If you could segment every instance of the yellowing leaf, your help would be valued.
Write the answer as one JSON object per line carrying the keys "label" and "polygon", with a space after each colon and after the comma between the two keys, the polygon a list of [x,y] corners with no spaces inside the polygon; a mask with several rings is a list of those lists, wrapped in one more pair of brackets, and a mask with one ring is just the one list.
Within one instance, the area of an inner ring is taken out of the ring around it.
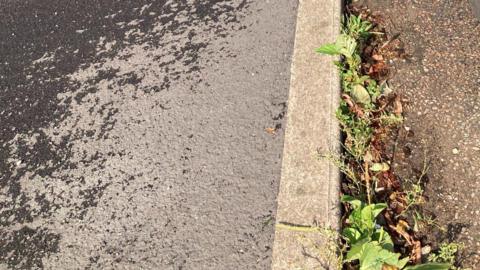
{"label": "yellowing leaf", "polygon": [[366,105],[371,103],[371,98],[367,90],[362,85],[358,84],[354,86],[351,92],[351,95],[355,102],[358,103]]}
{"label": "yellowing leaf", "polygon": [[389,170],[390,168],[390,166],[386,163],[374,163],[370,168],[371,171],[378,172],[384,172]]}

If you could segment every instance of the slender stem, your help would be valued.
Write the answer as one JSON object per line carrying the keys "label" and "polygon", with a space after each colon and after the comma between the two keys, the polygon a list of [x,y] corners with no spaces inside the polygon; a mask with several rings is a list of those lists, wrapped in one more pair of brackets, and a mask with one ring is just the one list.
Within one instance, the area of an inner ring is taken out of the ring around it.
{"label": "slender stem", "polygon": [[364,165],[365,169],[364,174],[364,178],[366,183],[367,197],[368,204],[371,204],[371,181],[369,173],[369,167],[368,162],[365,162]]}

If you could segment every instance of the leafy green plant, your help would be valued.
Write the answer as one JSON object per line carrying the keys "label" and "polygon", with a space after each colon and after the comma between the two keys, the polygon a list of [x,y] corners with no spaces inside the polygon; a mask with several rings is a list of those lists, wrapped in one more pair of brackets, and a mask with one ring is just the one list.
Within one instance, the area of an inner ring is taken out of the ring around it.
{"label": "leafy green plant", "polygon": [[352,37],[357,40],[363,40],[367,38],[371,35],[370,30],[372,29],[373,25],[368,21],[364,20],[359,16],[351,15],[346,19],[345,26],[343,30],[344,33]]}
{"label": "leafy green plant", "polygon": [[405,267],[409,260],[408,257],[400,259],[401,254],[394,251],[394,244],[389,234],[380,226],[376,222],[377,216],[388,206],[383,203],[371,204],[367,204],[350,196],[342,196],[341,201],[349,204],[353,209],[350,214],[347,221],[348,225],[342,232],[342,234],[350,248],[345,257],[344,261],[349,262],[359,260],[359,270],[381,270],[390,267],[390,269],[413,269],[448,270],[449,264],[439,263]]}
{"label": "leafy green plant", "polygon": [[380,116],[380,118],[381,124],[384,126],[397,126],[403,123],[403,117],[390,113],[385,113]]}
{"label": "leafy green plant", "polygon": [[[340,55],[345,58],[345,62],[348,66],[351,71],[356,71],[359,69],[361,62],[361,58],[358,52],[358,44],[355,39],[350,36],[346,34],[342,34],[337,38],[336,43],[326,44],[317,49],[316,48],[316,52],[328,55]],[[342,75],[351,75],[353,79],[359,79],[354,76],[359,74],[357,72],[353,72],[349,73],[346,69],[345,71],[346,73]]]}
{"label": "leafy green plant", "polygon": [[340,123],[344,132],[347,136],[345,144],[349,153],[358,160],[361,160],[372,137],[372,131],[369,115],[371,109],[375,109],[373,103],[380,94],[380,88],[375,81],[368,76],[362,76],[359,71],[361,62],[359,43],[361,37],[367,37],[371,28],[371,23],[362,20],[358,17],[352,16],[347,19],[346,27],[335,43],[326,44],[315,50],[319,53],[330,55],[341,55],[345,61],[336,63],[339,68],[341,75],[343,92],[348,95],[354,102],[360,106],[366,117],[358,117],[352,113],[346,101],[342,101],[336,113],[336,116]]}
{"label": "leafy green plant", "polygon": [[465,247],[461,244],[457,243],[443,243],[440,247],[438,251],[439,252],[433,253],[428,258],[430,262],[441,263],[446,263],[450,265],[449,269],[454,270],[459,270],[461,269],[454,266],[457,254],[460,250],[464,248]]}
{"label": "leafy green plant", "polygon": [[385,203],[373,204],[367,204],[350,196],[343,196],[341,201],[350,204],[353,209],[348,218],[348,226],[342,231],[342,235],[345,239],[350,248],[345,258],[346,262],[358,260],[360,265],[360,269],[377,269],[381,270],[384,265],[390,265],[401,269],[408,263],[408,258],[399,260],[401,254],[393,252],[393,243],[391,237],[386,233],[382,227],[377,225],[376,218],[387,206]]}
{"label": "leafy green plant", "polygon": [[[345,247],[337,249],[344,251],[343,262],[360,270],[447,270],[452,264],[448,261],[433,261],[427,264],[408,266],[409,256],[402,258],[401,253],[396,252],[392,238],[382,225],[377,222],[377,218],[388,206],[384,203],[371,203],[371,181],[369,171],[377,174],[391,170],[387,162],[372,162],[370,150],[372,139],[374,135],[374,125],[379,123],[384,126],[394,126],[404,121],[402,117],[396,114],[383,112],[378,117],[377,99],[385,92],[374,79],[362,74],[360,70],[362,60],[360,54],[366,40],[371,34],[372,24],[358,16],[350,15],[344,23],[344,28],[335,43],[326,44],[317,49],[318,53],[341,56],[342,61],[336,61],[335,64],[339,69],[341,75],[343,95],[336,116],[346,136],[344,147],[346,151],[346,157],[332,160],[340,169],[357,187],[358,192],[352,192],[356,197],[344,195],[341,199],[349,213],[340,236],[345,240]],[[413,204],[418,202],[423,192],[418,184],[407,195],[408,200]],[[366,197],[368,203],[362,201]],[[361,193],[364,189],[367,195]]]}
{"label": "leafy green plant", "polygon": [[424,191],[420,184],[413,184],[411,188],[404,193],[406,193],[407,207],[405,210],[409,209],[411,206],[421,204],[424,202],[423,193]]}
{"label": "leafy green plant", "polygon": [[347,105],[345,102],[342,102],[336,112],[336,116],[341,125],[343,132],[347,135],[345,142],[346,150],[357,160],[362,160],[366,150],[367,149],[373,134],[373,130],[369,121],[367,118],[358,118],[351,114]]}
{"label": "leafy green plant", "polygon": [[336,43],[326,44],[315,50],[319,53],[330,55],[342,55],[346,57],[347,58],[351,58],[355,56],[356,54],[357,43],[355,39],[350,36],[346,34],[343,34],[338,37]]}

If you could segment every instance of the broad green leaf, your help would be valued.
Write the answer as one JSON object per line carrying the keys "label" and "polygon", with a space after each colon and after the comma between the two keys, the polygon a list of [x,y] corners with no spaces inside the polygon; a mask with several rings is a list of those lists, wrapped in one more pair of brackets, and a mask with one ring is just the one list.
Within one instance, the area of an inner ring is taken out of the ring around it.
{"label": "broad green leaf", "polygon": [[392,239],[390,235],[382,228],[381,228],[379,229],[378,229],[373,233],[372,238],[375,241],[379,242],[382,248],[393,252],[394,250],[394,244]]}
{"label": "broad green leaf", "polygon": [[367,105],[371,103],[371,98],[367,90],[362,85],[358,84],[357,84],[352,88],[351,93],[351,95],[354,100],[356,103],[360,103],[366,105]]}
{"label": "broad green leaf", "polygon": [[361,233],[357,230],[356,229],[351,227],[347,227],[342,231],[342,235],[348,239],[348,242],[352,244],[357,242],[361,237]]}
{"label": "broad green leaf", "polygon": [[350,58],[355,54],[356,46],[357,48],[357,43],[355,39],[347,35],[343,34],[337,38],[337,42],[336,43],[337,47],[341,48],[340,51],[345,57]]}
{"label": "broad green leaf", "polygon": [[326,44],[316,49],[316,52],[329,55],[339,55],[339,54],[343,55],[348,58],[351,58],[355,53],[355,49],[356,51],[357,44],[355,39],[347,35],[342,34],[338,37],[336,42],[334,43]]}
{"label": "broad green leaf", "polygon": [[375,205],[368,205],[361,210],[361,219],[362,223],[366,228],[368,230],[372,231],[374,228],[375,222],[375,218],[373,215],[373,206]]}
{"label": "broad green leaf", "polygon": [[366,242],[370,240],[368,239],[362,239],[362,241],[354,245],[352,245],[350,249],[346,255],[345,260],[346,261],[352,261],[360,259],[360,258],[364,251],[365,246],[369,244],[371,242]]}
{"label": "broad green leaf", "polygon": [[353,227],[357,228],[360,232],[363,232],[365,229],[363,225],[362,210],[364,208],[356,208],[356,209],[352,211],[348,219],[352,226]]}
{"label": "broad green leaf", "polygon": [[344,260],[346,261],[344,262],[349,262],[351,261],[358,260],[362,254],[362,245],[353,245],[349,251],[348,251]]}
{"label": "broad green leaf", "polygon": [[427,263],[425,264],[418,265],[412,266],[408,266],[403,269],[405,270],[446,270],[450,269],[451,265],[450,264],[440,263]]}
{"label": "broad green leaf", "polygon": [[377,203],[379,204],[374,204],[373,207],[372,212],[375,219],[386,207],[387,209],[387,204],[383,203]]}
{"label": "broad green leaf", "polygon": [[341,198],[341,202],[346,202],[350,204],[355,208],[357,208],[362,207],[363,203],[359,200],[354,198],[354,197],[347,195],[343,195]]}
{"label": "broad green leaf", "polygon": [[363,251],[359,258],[360,264],[360,270],[381,270],[384,263],[385,259],[380,257],[380,253],[382,249],[378,244],[378,243],[373,242],[369,242],[363,246]]}
{"label": "broad green leaf", "polygon": [[408,257],[405,261],[405,259],[399,260],[400,254],[398,253],[394,253],[385,249],[380,246],[378,242],[369,242],[364,245],[362,254],[359,259],[360,261],[360,270],[381,270],[384,264],[394,266],[401,269],[405,266],[408,261]]}
{"label": "broad green leaf", "polygon": [[399,261],[397,265],[397,266],[399,269],[403,269],[408,262],[409,262],[410,258],[409,257],[405,257],[407,258],[404,258],[400,260]]}
{"label": "broad green leaf", "polygon": [[383,203],[378,203],[380,204],[372,204],[365,207],[361,210],[361,218],[363,223],[368,225],[368,228],[373,229],[374,227],[375,222],[375,218],[387,207],[387,205]]}
{"label": "broad green leaf", "polygon": [[341,52],[341,48],[336,44],[326,44],[316,49],[315,51],[318,53],[329,55],[339,55]]}

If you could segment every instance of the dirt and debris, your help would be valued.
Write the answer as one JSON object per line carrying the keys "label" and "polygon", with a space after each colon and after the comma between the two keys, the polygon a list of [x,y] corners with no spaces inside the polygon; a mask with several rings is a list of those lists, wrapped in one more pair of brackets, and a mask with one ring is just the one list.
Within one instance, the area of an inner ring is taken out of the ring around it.
{"label": "dirt and debris", "polygon": [[382,57],[372,57],[370,65],[365,67],[369,73],[377,74],[376,61],[383,61],[392,67],[389,75],[383,74],[389,87],[401,95],[403,102],[402,110],[406,120],[387,149],[392,153],[394,171],[400,181],[410,183],[421,178],[422,196],[425,200],[418,214],[427,228],[415,234],[425,247],[416,250],[418,255],[422,250],[435,250],[443,242],[456,242],[463,243],[465,247],[457,263],[461,267],[475,269],[480,268],[480,224],[478,220],[480,202],[478,190],[480,190],[480,64],[480,22],[470,1],[365,0],[357,1],[357,5],[367,5],[373,17],[380,18],[389,36],[383,37],[389,42],[385,47],[397,48],[391,51],[393,55],[379,53]]}
{"label": "dirt and debris", "polygon": [[[478,223],[470,217],[478,214],[478,197],[475,193],[478,187],[479,103],[479,62],[474,60],[479,48],[480,22],[474,17],[472,6],[467,2],[443,3],[437,1],[402,3],[395,1],[357,1],[345,8],[348,13],[370,21],[375,26],[369,32],[374,34],[360,45],[361,63],[361,75],[367,78],[359,89],[351,88],[352,95],[342,94],[344,110],[341,115],[348,111],[343,121],[364,121],[372,131],[371,135],[365,134],[369,138],[359,156],[354,151],[359,137],[346,130],[345,144],[347,151],[347,168],[351,169],[342,185],[344,194],[359,198],[369,204],[386,202],[388,206],[377,221],[389,232],[395,246],[395,251],[409,257],[411,265],[436,260],[428,256],[447,243],[463,247],[455,260],[449,260],[456,267],[476,267],[478,262]],[[375,110],[368,113],[363,101],[356,93],[366,92],[364,87],[371,88],[380,84],[382,94],[372,98]],[[343,75],[344,88],[349,85],[349,75]],[[354,63],[347,56],[346,61],[350,68]],[[349,219],[343,219],[344,227],[348,229]],[[350,17],[347,24],[352,28]],[[347,263],[347,268],[356,266]],[[347,204],[346,213],[351,212]],[[394,127],[401,122],[400,128]],[[374,170],[371,164],[377,165]]]}

